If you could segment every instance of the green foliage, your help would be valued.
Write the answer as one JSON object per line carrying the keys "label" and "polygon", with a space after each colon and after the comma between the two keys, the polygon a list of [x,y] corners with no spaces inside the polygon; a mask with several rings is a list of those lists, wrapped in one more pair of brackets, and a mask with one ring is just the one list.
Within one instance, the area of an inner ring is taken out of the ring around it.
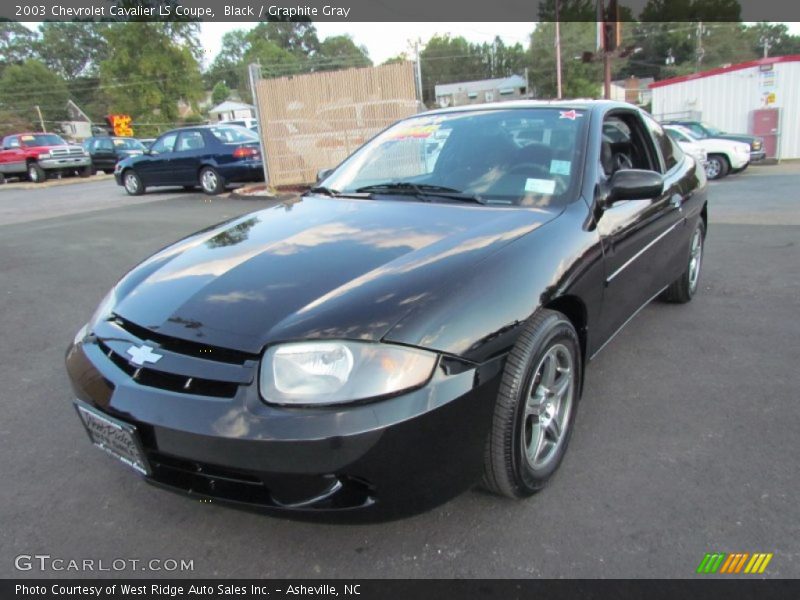
{"label": "green foliage", "polygon": [[81,76],[89,76],[97,73],[99,64],[108,54],[108,47],[103,32],[107,26],[99,23],[71,22],[46,22],[39,27],[40,37],[35,44],[36,53],[46,65],[66,79],[71,80]]}
{"label": "green foliage", "polygon": [[212,102],[214,105],[218,105],[226,100],[230,97],[231,91],[224,81],[219,81],[214,87],[212,91]]}
{"label": "green foliage", "polygon": [[431,105],[435,100],[435,85],[508,76],[514,74],[522,75],[530,59],[521,44],[506,46],[498,36],[492,44],[479,44],[471,43],[461,36],[437,35],[429,39],[421,53],[423,98],[427,105]]}
{"label": "green foliage", "polygon": [[349,35],[341,35],[327,38],[320,43],[314,58],[315,69],[320,71],[341,69],[341,68],[364,67],[372,66],[372,62],[369,58],[366,48],[357,46]]}
{"label": "green foliage", "polygon": [[10,65],[4,69],[0,82],[0,108],[4,112],[19,115],[34,122],[38,122],[38,116],[35,110],[35,105],[39,105],[45,120],[50,122],[66,118],[66,104],[69,94],[66,83],[56,74],[49,70],[45,64],[35,59],[29,59],[21,64]]}
{"label": "green foliage", "polygon": [[19,64],[34,56],[34,45],[36,38],[36,34],[22,24],[15,22],[5,21],[7,22],[0,22],[0,74],[4,70],[6,66],[14,64]]}
{"label": "green foliage", "polygon": [[[594,52],[596,45],[596,22],[565,22],[560,24],[560,32],[562,55],[562,97],[597,97],[601,95],[602,79],[602,64],[598,61],[587,63],[582,61],[583,52]],[[539,23],[532,36],[531,47],[533,66],[530,72],[530,80],[537,98],[557,98],[557,73],[554,43],[555,35],[555,23]]]}
{"label": "green foliage", "polygon": [[195,49],[197,45],[197,25],[192,23],[139,22],[113,25],[104,30],[109,49],[108,58],[100,64],[101,83],[106,87],[115,112],[130,114],[136,122],[175,122],[178,118],[178,101],[194,104],[202,97],[203,87]]}

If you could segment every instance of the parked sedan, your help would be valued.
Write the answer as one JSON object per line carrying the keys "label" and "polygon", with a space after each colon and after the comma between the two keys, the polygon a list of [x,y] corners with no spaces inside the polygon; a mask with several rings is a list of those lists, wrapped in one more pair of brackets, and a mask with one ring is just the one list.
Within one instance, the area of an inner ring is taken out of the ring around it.
{"label": "parked sedan", "polygon": [[198,185],[208,194],[217,194],[223,191],[228,184],[263,180],[263,168],[258,137],[244,127],[223,125],[212,125],[176,129],[161,135],[143,155],[125,159],[117,163],[114,172],[117,184],[123,186],[129,195],[143,195],[147,187],[162,186],[180,186],[191,188]]}
{"label": "parked sedan", "polygon": [[705,165],[706,173],[708,178],[714,180],[724,177],[729,173],[737,173],[746,169],[750,161],[750,150],[747,144],[731,140],[714,138],[700,138],[696,136],[687,128],[675,125],[665,125],[664,129],[672,139],[679,143],[690,143],[701,148],[706,152],[707,158]]}
{"label": "parked sedan", "polygon": [[145,146],[136,139],[127,137],[119,137],[100,136],[89,138],[83,142],[83,148],[90,154],[92,163],[92,172],[102,171],[111,174],[119,161],[129,157],[142,155],[146,150]]}
{"label": "parked sedan", "polygon": [[[79,416],[92,442],[157,486],[189,495],[287,515],[350,519],[384,519],[418,512],[449,499],[480,481],[497,494],[521,499],[543,489],[561,463],[572,435],[587,365],[640,310],[656,297],[683,304],[697,293],[707,224],[707,185],[703,168],[685,156],[651,117],[632,105],[605,101],[519,102],[438,110],[402,120],[370,140],[302,197],[208,228],[163,249],[130,271],[114,286],[70,345],[66,358]],[[428,151],[430,137],[442,146],[432,160]],[[616,131],[613,144],[603,135],[606,124]]]}

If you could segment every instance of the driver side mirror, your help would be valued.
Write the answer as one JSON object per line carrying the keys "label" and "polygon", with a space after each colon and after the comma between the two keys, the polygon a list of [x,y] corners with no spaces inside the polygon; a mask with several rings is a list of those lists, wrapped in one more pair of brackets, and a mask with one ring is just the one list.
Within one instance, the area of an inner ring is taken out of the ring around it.
{"label": "driver side mirror", "polygon": [[607,185],[607,193],[600,198],[601,209],[608,208],[618,202],[626,200],[647,199],[653,198],[662,194],[664,182],[662,175],[654,171],[635,169],[624,169],[615,172]]}
{"label": "driver side mirror", "polygon": [[328,169],[322,169],[317,172],[316,178],[316,182],[319,182],[325,179],[333,173],[334,169],[330,168],[326,168]]}

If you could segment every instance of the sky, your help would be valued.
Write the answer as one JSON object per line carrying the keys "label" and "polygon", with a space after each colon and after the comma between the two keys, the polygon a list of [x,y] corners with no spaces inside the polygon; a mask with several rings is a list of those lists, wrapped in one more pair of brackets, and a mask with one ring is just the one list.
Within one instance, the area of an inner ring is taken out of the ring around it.
{"label": "sky", "polygon": [[[535,27],[534,22],[494,23],[397,23],[342,22],[314,22],[320,39],[336,35],[349,34],[357,45],[365,45],[374,64],[378,64],[405,51],[411,55],[414,40],[419,39],[424,42],[436,33],[443,34],[461,35],[473,42],[491,42],[497,34],[508,46],[519,42],[525,46],[529,43],[529,35]],[[239,28],[248,29],[254,27],[257,23],[201,23],[202,40],[206,54],[206,64],[211,62],[220,49],[222,36],[228,31]]]}
{"label": "sky", "polygon": [[[420,39],[424,42],[437,33],[463,37],[472,42],[491,42],[497,34],[507,46],[518,42],[527,47],[530,33],[535,29],[536,22],[474,23],[429,23],[423,22],[409,23],[327,22],[314,22],[320,39],[336,35],[349,34],[357,45],[365,45],[374,64],[378,64],[405,51],[411,56],[414,39]],[[248,29],[254,27],[257,23],[202,23],[202,40],[206,54],[205,61],[208,65],[220,50],[222,36],[228,31],[239,28]],[[800,35],[800,22],[786,22],[789,32],[795,35]]]}

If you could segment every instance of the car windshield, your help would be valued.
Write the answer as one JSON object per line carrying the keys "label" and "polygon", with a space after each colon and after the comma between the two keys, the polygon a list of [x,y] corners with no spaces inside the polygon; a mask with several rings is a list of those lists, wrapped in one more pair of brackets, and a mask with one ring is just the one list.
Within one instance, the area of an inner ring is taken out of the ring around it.
{"label": "car windshield", "polygon": [[448,194],[454,199],[468,199],[488,205],[524,206],[550,206],[563,204],[569,199],[579,177],[577,171],[584,145],[585,120],[583,111],[544,107],[525,109],[504,109],[457,112],[414,117],[401,121],[378,135],[350,157],[316,188],[331,193],[367,193],[379,198],[395,195],[414,196],[422,200],[447,200]]}
{"label": "car windshield", "polygon": [[221,126],[210,128],[211,133],[218,139],[224,143],[240,143],[255,142],[259,139],[257,135],[248,129],[240,126]]}
{"label": "car windshield", "polygon": [[722,135],[724,132],[718,128],[714,127],[709,124],[703,121],[702,125],[706,130],[710,136]]}
{"label": "car windshield", "polygon": [[137,140],[132,138],[115,138],[113,141],[114,146],[119,149],[128,150],[145,150],[144,146]]}
{"label": "car windshield", "polygon": [[22,146],[29,147],[46,146],[65,145],[66,143],[60,136],[53,134],[27,134],[19,136],[20,142]]}
{"label": "car windshield", "polygon": [[697,142],[700,138],[696,134],[690,130],[682,127],[676,127],[674,128],[667,128],[666,131],[671,137],[677,141],[684,141]]}

